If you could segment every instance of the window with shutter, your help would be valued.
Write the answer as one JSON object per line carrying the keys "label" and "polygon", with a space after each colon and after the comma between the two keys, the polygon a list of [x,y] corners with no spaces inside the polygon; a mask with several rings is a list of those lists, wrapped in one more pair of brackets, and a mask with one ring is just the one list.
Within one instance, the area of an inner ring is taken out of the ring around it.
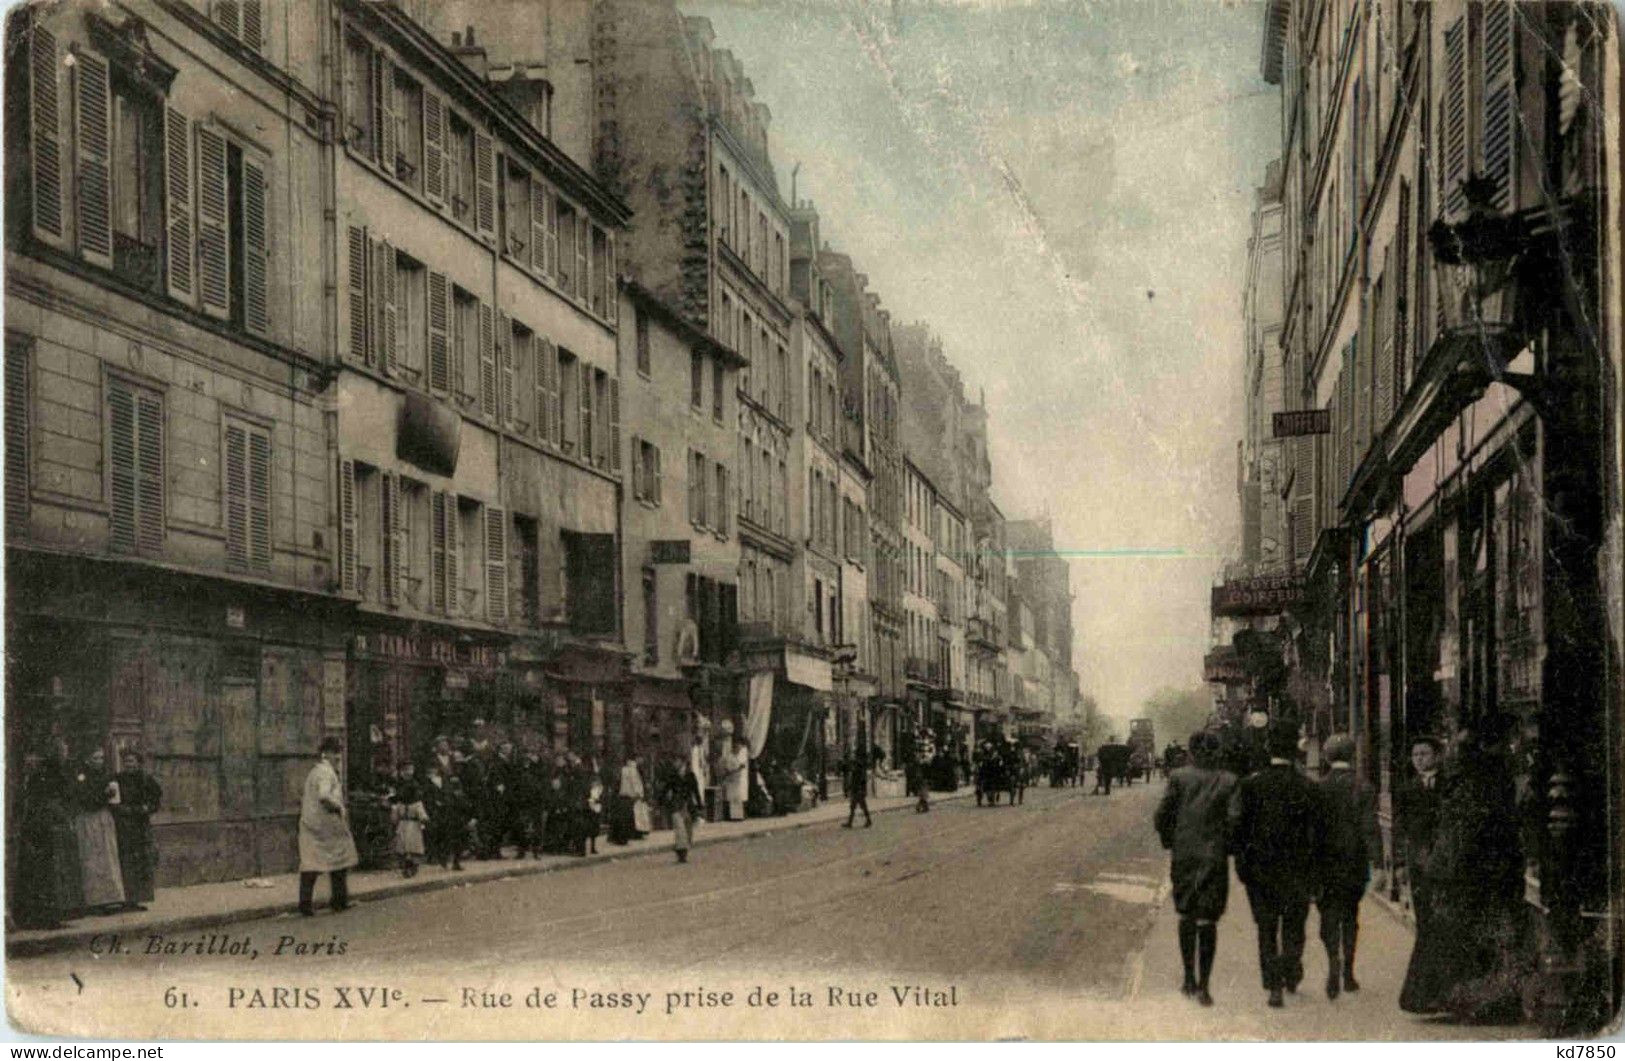
{"label": "window with shutter", "polygon": [[1440,125],[1442,149],[1440,164],[1440,196],[1447,217],[1458,217],[1465,208],[1465,198],[1461,185],[1467,174],[1467,101],[1465,20],[1458,17],[1444,32],[1444,95],[1441,101],[1441,120]]}
{"label": "window with shutter", "polygon": [[641,448],[642,442],[639,436],[635,433],[630,436],[630,447],[632,466],[632,473],[630,477],[630,485],[632,497],[636,500],[647,500],[644,453]]}
{"label": "window with shutter", "polygon": [[245,156],[242,165],[242,221],[244,325],[249,332],[266,336],[269,328],[268,254],[267,186],[263,166]]}
{"label": "window with shutter", "polygon": [[496,206],[494,145],[490,137],[476,131],[474,138],[475,218],[477,231],[483,235],[494,236]]}
{"label": "window with shutter", "polygon": [[618,274],[616,264],[616,251],[613,233],[606,233],[606,270],[603,282],[605,289],[605,318],[612,324],[618,322]]}
{"label": "window with shutter", "polygon": [[551,278],[555,267],[556,245],[549,242],[548,209],[549,192],[546,184],[538,177],[532,177],[530,184],[530,230],[529,237],[533,268]]}
{"label": "window with shutter", "polygon": [[213,20],[233,37],[254,51],[262,50],[264,42],[264,0],[217,0],[213,5]]}
{"label": "window with shutter", "polygon": [[193,300],[194,288],[193,244],[192,159],[190,121],[174,108],[166,108],[164,141],[166,190],[166,280],[168,292],[172,297],[189,303]]}
{"label": "window with shutter", "polygon": [[354,461],[341,459],[339,463],[339,567],[341,592],[347,595],[355,595],[358,591],[358,509]]}
{"label": "window with shutter", "polygon": [[663,493],[663,482],[662,459],[661,450],[657,447],[653,447],[653,500],[657,506],[662,503]]}
{"label": "window with shutter", "polygon": [[494,622],[504,622],[507,618],[508,581],[507,574],[507,525],[505,509],[488,505],[485,511],[485,562],[487,617]]}
{"label": "window with shutter", "polygon": [[446,571],[447,564],[446,541],[446,508],[447,494],[437,491],[431,495],[430,510],[430,609],[437,613],[444,613],[446,609],[447,594]]}
{"label": "window with shutter", "polygon": [[271,448],[269,434],[261,427],[227,419],[224,433],[224,516],[227,565],[239,569],[269,570],[271,561]]}
{"label": "window with shutter", "polygon": [[461,527],[460,502],[456,494],[448,492],[445,500],[446,584],[446,609],[448,615],[459,614],[463,609],[460,593],[462,574],[462,552],[460,547]]}
{"label": "window with shutter", "polygon": [[397,137],[398,132],[397,123],[394,66],[380,53],[376,53],[372,66],[374,111],[377,116],[376,140],[378,145],[377,161],[388,175],[395,176],[397,172],[396,162],[398,150]]}
{"label": "window with shutter", "polygon": [[447,197],[446,188],[446,126],[447,118],[444,100],[432,93],[425,91],[422,97],[422,119],[424,143],[424,155],[423,166],[425,195],[432,203],[443,204]]}
{"label": "window with shutter", "polygon": [[553,345],[540,336],[534,336],[532,344],[532,352],[536,362],[533,377],[537,383],[534,397],[537,432],[541,442],[555,446],[559,443],[556,419],[557,355]]}
{"label": "window with shutter", "polygon": [[590,248],[592,228],[588,221],[584,211],[578,215],[575,227],[575,268],[573,290],[574,298],[586,304],[591,286]]}
{"label": "window with shutter", "polygon": [[505,312],[497,311],[495,336],[497,363],[499,372],[497,405],[501,422],[505,425],[510,425],[518,418],[514,407],[515,389],[514,340],[511,320]]}
{"label": "window with shutter", "polygon": [[197,258],[202,309],[213,315],[224,318],[229,313],[229,247],[227,237],[227,216],[228,206],[226,141],[218,132],[203,124],[197,124],[197,157],[198,245]]}
{"label": "window with shutter", "polygon": [[579,377],[578,386],[579,408],[579,456],[585,463],[592,464],[594,459],[593,409],[594,387],[594,371],[585,361],[579,361],[578,365]]}
{"label": "window with shutter", "polygon": [[545,199],[546,244],[545,257],[545,270],[551,279],[562,282],[561,273],[565,271],[564,266],[560,259],[560,225],[557,195],[550,189],[540,186]]}
{"label": "window with shutter", "polygon": [[76,195],[79,251],[86,260],[105,267],[112,266],[112,218],[110,157],[111,147],[111,102],[109,69],[105,60],[82,47],[76,54],[75,72],[77,188]]}
{"label": "window with shutter", "polygon": [[[65,244],[66,236],[63,214],[63,159],[60,79],[61,63],[60,51],[56,35],[36,24],[31,31],[29,47],[29,105],[31,133],[31,220],[34,237],[59,247]],[[36,8],[33,17],[42,17],[44,8]]]}
{"label": "window with shutter", "polygon": [[432,393],[446,394],[450,386],[450,353],[448,333],[451,309],[450,300],[451,287],[444,273],[430,271],[427,275],[427,300],[428,385]]}
{"label": "window with shutter", "polygon": [[612,473],[618,474],[622,471],[620,405],[619,384],[616,378],[608,378],[608,395],[609,468]]}
{"label": "window with shutter", "polygon": [[161,394],[118,377],[109,377],[107,387],[108,421],[109,516],[111,547],[119,551],[154,550],[162,547],[164,535],[164,488],[163,407]]}
{"label": "window with shutter", "polygon": [[1481,156],[1482,173],[1492,183],[1491,205],[1498,211],[1507,211],[1513,204],[1513,162],[1515,153],[1514,16],[1511,0],[1490,0],[1483,8],[1481,69],[1483,108]]}
{"label": "window with shutter", "polygon": [[26,533],[32,480],[31,447],[31,391],[30,386],[31,356],[26,342],[8,335],[5,350],[5,448],[5,515],[8,534],[18,535]]}
{"label": "window with shutter", "polygon": [[380,527],[382,538],[381,544],[382,594],[385,604],[396,605],[401,604],[405,560],[405,518],[402,506],[400,475],[392,473],[383,473],[383,488],[380,492],[381,510]]}
{"label": "window with shutter", "polygon": [[349,356],[356,362],[370,365],[374,363],[368,316],[369,240],[364,228],[351,225],[348,229],[348,335]]}
{"label": "window with shutter", "polygon": [[479,306],[479,329],[480,397],[481,411],[486,417],[495,419],[497,413],[498,388],[495,346],[495,325],[493,307],[482,302]]}

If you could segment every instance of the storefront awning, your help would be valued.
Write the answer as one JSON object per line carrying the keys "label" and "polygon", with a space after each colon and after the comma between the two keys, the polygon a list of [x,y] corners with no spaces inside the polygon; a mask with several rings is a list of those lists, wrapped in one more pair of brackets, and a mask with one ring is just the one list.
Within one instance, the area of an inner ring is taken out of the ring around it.
{"label": "storefront awning", "polygon": [[821,692],[833,692],[833,687],[830,663],[826,660],[801,654],[788,647],[785,651],[785,676],[788,681]]}

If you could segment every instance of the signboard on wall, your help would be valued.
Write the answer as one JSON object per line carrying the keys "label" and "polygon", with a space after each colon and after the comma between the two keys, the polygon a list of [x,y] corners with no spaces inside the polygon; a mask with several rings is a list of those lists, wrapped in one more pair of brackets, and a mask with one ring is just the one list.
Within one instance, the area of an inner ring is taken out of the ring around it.
{"label": "signboard on wall", "polygon": [[691,542],[687,538],[678,540],[651,540],[649,544],[651,564],[689,564],[691,560]]}
{"label": "signboard on wall", "polygon": [[1325,434],[1330,434],[1330,409],[1311,409],[1282,412],[1275,412],[1272,416],[1272,433],[1274,438],[1283,438]]}
{"label": "signboard on wall", "polygon": [[1304,598],[1304,582],[1301,576],[1279,575],[1230,581],[1212,589],[1211,602],[1211,614],[1215,617],[1249,617],[1281,614],[1290,607],[1300,604]]}

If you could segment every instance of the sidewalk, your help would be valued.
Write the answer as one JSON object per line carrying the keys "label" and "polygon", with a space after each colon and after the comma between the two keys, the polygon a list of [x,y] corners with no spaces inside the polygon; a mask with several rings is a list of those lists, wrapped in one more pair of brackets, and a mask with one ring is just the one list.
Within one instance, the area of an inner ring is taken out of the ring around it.
{"label": "sidewalk", "polygon": [[1256,932],[1243,885],[1232,875],[1228,907],[1219,924],[1217,954],[1209,988],[1216,1004],[1206,1008],[1179,993],[1181,975],[1177,931],[1178,917],[1165,885],[1142,963],[1129,984],[1128,998],[1148,1015],[1148,1027],[1159,1028],[1155,1037],[1185,1040],[1262,1040],[1281,1041],[1521,1039],[1539,1037],[1535,1028],[1467,1026],[1408,1014],[1398,1008],[1398,1000],[1415,936],[1400,908],[1369,894],[1360,905],[1360,926],[1355,973],[1362,990],[1330,1000],[1325,996],[1326,955],[1318,936],[1318,914],[1311,910],[1306,927],[1305,977],[1296,994],[1287,994],[1284,1009],[1268,1009],[1259,974]]}
{"label": "sidewalk", "polygon": [[[17,931],[7,935],[7,955],[12,959],[88,946],[93,937],[117,932],[134,938],[145,934],[191,931],[297,911],[298,874],[286,873],[249,882],[241,880],[160,889],[146,910],[79,919],[60,929]],[[437,865],[424,866],[412,879],[403,878],[398,870],[351,871],[349,882],[351,901],[364,901],[577,868],[632,857],[671,855],[671,832],[667,829],[618,847],[600,837],[598,853],[582,857],[549,855],[539,859],[466,862],[464,872],[445,871]],[[703,822],[695,829],[694,846],[700,847],[845,820],[846,801],[833,798],[808,811],[786,816],[731,822]],[[913,807],[913,797],[869,798],[870,810],[876,814]],[[964,786],[955,793],[932,793],[932,802],[970,798],[975,789]],[[326,883],[318,886],[317,904],[326,902]]]}

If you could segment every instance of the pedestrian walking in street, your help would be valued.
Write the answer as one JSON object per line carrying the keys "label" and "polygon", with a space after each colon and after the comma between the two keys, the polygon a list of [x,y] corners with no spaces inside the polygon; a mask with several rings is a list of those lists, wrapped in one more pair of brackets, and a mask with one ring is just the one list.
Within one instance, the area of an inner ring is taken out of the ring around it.
{"label": "pedestrian walking in street", "polygon": [[114,779],[118,787],[119,803],[112,808],[117,839],[121,872],[127,909],[142,910],[155,897],[155,875],[158,853],[150,819],[159,807],[163,793],[159,782],[144,770],[141,753],[136,747],[128,746],[120,754],[120,770]]}
{"label": "pedestrian walking in street", "polygon": [[1359,906],[1370,879],[1372,866],[1381,863],[1382,847],[1374,793],[1352,769],[1354,742],[1347,734],[1335,734],[1324,742],[1322,754],[1331,769],[1320,783],[1323,820],[1319,891],[1316,901],[1322,942],[1328,959],[1326,992],[1329,999],[1336,999],[1342,991],[1356,992],[1361,988],[1354,974]]}
{"label": "pedestrian walking in street", "polygon": [[750,761],[749,750],[744,740],[735,736],[733,722],[725,720],[721,723],[720,730],[723,747],[719,757],[718,781],[721,803],[721,821],[732,821],[736,816],[742,821],[746,816],[746,805],[749,793],[749,771]]}
{"label": "pedestrian walking in street", "polygon": [[936,753],[929,737],[923,737],[916,743],[913,757],[908,767],[907,780],[916,796],[916,813],[926,813],[930,811],[928,764],[933,761]]}
{"label": "pedestrian walking in street", "polygon": [[415,764],[409,761],[403,763],[390,796],[390,811],[394,829],[393,851],[399,860],[402,876],[409,879],[417,874],[419,863],[426,855],[425,830],[428,820],[428,812],[422,797],[421,784],[415,775]]}
{"label": "pedestrian walking in street", "polygon": [[1514,784],[1505,746],[1512,722],[1504,716],[1489,716],[1475,720],[1457,734],[1450,757],[1435,780],[1439,793],[1433,845],[1412,889],[1418,905],[1428,903],[1426,935],[1419,929],[1400,999],[1401,1009],[1417,1013],[1448,1013],[1460,1020],[1475,1023],[1508,1023],[1521,1018],[1521,986],[1530,971],[1519,968],[1521,915],[1524,894],[1523,863],[1516,825]]}
{"label": "pedestrian walking in street", "polygon": [[1175,908],[1179,915],[1178,937],[1183,971],[1182,992],[1208,1007],[1213,1003],[1209,988],[1216,949],[1216,926],[1227,905],[1229,877],[1228,836],[1230,804],[1238,782],[1234,775],[1217,767],[1216,743],[1206,732],[1197,732],[1189,739],[1193,760],[1173,770],[1155,816],[1155,826],[1164,847],[1172,853],[1170,871]]}
{"label": "pedestrian walking in street", "polygon": [[325,737],[320,744],[320,759],[308,774],[304,785],[299,825],[299,854],[300,858],[299,911],[303,916],[314,916],[314,889],[319,875],[326,872],[330,878],[330,906],[336,913],[348,907],[347,872],[358,863],[357,850],[349,827],[347,807],[336,767],[343,750],[341,742],[335,737]]}
{"label": "pedestrian walking in street", "polygon": [[8,895],[15,924],[22,929],[57,929],[84,905],[78,848],[73,827],[74,807],[74,783],[68,761],[66,742],[53,736],[39,754],[29,756],[25,762],[20,815],[17,874]]}
{"label": "pedestrian walking in street", "polygon": [[861,746],[854,749],[850,755],[844,773],[843,782],[846,788],[849,805],[849,816],[842,828],[852,828],[857,811],[861,809],[865,817],[865,828],[872,827],[872,819],[867,803],[867,793],[870,765],[869,753]]}
{"label": "pedestrian walking in street", "polygon": [[1322,828],[1319,797],[1314,784],[1300,774],[1295,765],[1298,735],[1296,725],[1278,719],[1272,724],[1268,739],[1269,765],[1240,781],[1230,803],[1230,833],[1237,874],[1244,884],[1257,930],[1261,977],[1271,1008],[1284,1005],[1282,991],[1295,992],[1302,978],[1306,920],[1320,855],[1318,838]]}
{"label": "pedestrian walking in street", "polygon": [[657,777],[656,786],[657,798],[670,820],[673,832],[673,846],[677,863],[687,863],[697,815],[703,807],[697,779],[694,775],[692,761],[687,755],[679,754],[664,763]]}
{"label": "pedestrian walking in street", "polygon": [[118,785],[107,768],[105,749],[99,743],[91,747],[75,774],[75,799],[78,811],[72,822],[78,850],[85,908],[92,913],[106,913],[123,906],[125,901],[116,830],[111,808],[121,803]]}

